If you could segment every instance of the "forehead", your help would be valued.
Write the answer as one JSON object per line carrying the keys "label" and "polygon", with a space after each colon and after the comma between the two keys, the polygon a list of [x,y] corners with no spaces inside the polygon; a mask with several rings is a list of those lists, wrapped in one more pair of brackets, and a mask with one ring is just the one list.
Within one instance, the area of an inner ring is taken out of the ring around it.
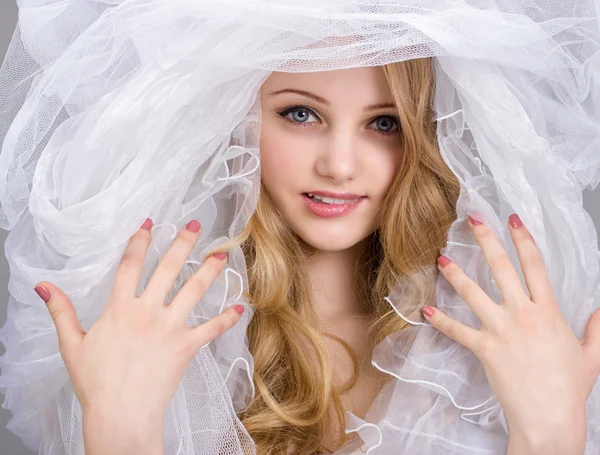
{"label": "forehead", "polygon": [[332,102],[344,99],[367,103],[380,102],[394,102],[382,67],[374,67],[362,67],[319,72],[295,73],[273,72],[264,83],[261,89],[261,97],[268,97],[272,92],[292,88],[312,92]]}

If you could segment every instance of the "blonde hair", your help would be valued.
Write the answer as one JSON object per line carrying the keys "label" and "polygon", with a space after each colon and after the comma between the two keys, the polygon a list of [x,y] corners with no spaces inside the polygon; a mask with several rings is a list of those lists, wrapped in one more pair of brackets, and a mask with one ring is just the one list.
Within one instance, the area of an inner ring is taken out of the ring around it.
{"label": "blonde hair", "polygon": [[[246,258],[249,282],[249,299],[256,309],[248,328],[249,349],[254,358],[255,399],[239,416],[256,445],[258,455],[286,455],[291,448],[294,453],[303,455],[329,451],[323,444],[332,410],[340,429],[339,446],[346,442],[344,431],[344,412],[339,395],[355,385],[360,371],[357,357],[347,343],[318,329],[318,321],[312,305],[310,287],[301,263],[311,254],[310,248],[290,229],[262,189],[256,210],[245,230],[238,239]],[[399,118],[403,134],[401,141],[403,153],[401,166],[377,216],[377,230],[364,244],[363,257],[369,259],[360,264],[359,288],[365,306],[359,310],[370,316],[369,333],[373,335],[374,344],[403,329],[406,324],[383,299],[401,282],[408,283],[421,272],[435,265],[440,250],[445,244],[447,231],[455,217],[455,205],[459,191],[458,180],[445,164],[439,152],[433,115],[434,73],[430,57],[385,65],[384,72],[399,110]],[[356,367],[352,380],[341,389],[335,389],[323,336],[333,337],[347,349]],[[404,314],[416,314],[432,295],[431,281],[423,282],[415,278],[413,284],[418,291],[403,309]]]}

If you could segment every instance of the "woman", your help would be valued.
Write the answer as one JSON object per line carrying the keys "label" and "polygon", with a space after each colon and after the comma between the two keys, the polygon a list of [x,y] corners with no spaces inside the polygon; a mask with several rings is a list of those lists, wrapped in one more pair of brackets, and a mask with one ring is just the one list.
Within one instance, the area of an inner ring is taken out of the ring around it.
{"label": "woman", "polygon": [[[256,397],[240,418],[257,446],[257,453],[321,453],[328,448],[334,453],[344,427],[344,409],[364,418],[386,375],[370,365],[372,347],[407,324],[388,308],[384,299],[396,277],[433,263],[453,214],[458,185],[435,149],[429,107],[433,79],[429,60],[416,60],[384,67],[367,67],[309,74],[273,73],[262,87],[261,157],[263,192],[243,238],[250,278],[250,302],[257,307],[248,331],[250,350],[255,360]],[[47,302],[63,344],[61,350],[83,409],[86,453],[162,453],[162,426],[164,412],[194,351],[240,320],[241,304],[192,330],[182,322],[225,263],[225,252],[214,253],[188,281],[168,307],[161,306],[198,236],[201,225],[194,219],[177,237],[140,298],[135,295],[145,252],[150,243],[149,221],[136,233],[124,255],[107,309],[100,321],[85,334],[67,297],[49,282],[36,288]],[[504,310],[494,305],[486,294],[444,256],[439,259],[440,268],[485,322],[483,331],[475,331],[425,306],[424,313],[437,328],[481,355],[496,395],[507,412],[511,434],[509,454],[583,453],[585,442],[585,402],[600,371],[600,312],[596,312],[581,346],[560,315],[540,256],[517,215],[511,216],[513,234],[532,297],[530,302],[501,246],[484,225],[470,223],[505,296]],[[423,236],[412,248],[403,249],[402,235]],[[334,342],[322,338],[321,331],[332,333]],[[436,171],[422,166],[429,157]],[[549,407],[543,397],[557,397]],[[337,413],[339,429],[331,424]],[[421,138],[413,144],[406,136]],[[418,223],[429,231],[414,229]]]}
{"label": "woman", "polygon": [[[11,409],[17,410],[13,428],[43,453],[141,453],[352,453],[363,443],[369,453],[457,454],[462,453],[582,453],[597,448],[592,389],[600,370],[597,313],[591,318],[584,338],[576,313],[587,319],[596,302],[597,262],[590,253],[592,225],[573,201],[582,186],[594,184],[595,119],[595,91],[592,46],[579,48],[578,72],[571,73],[572,39],[559,31],[588,33],[540,14],[519,22],[519,10],[503,4],[489,10],[450,2],[433,11],[425,5],[321,3],[298,8],[297,2],[272,4],[267,13],[261,1],[229,6],[177,0],[169,2],[119,2],[72,6],[87,19],[79,38],[63,35],[65,52],[47,66],[48,49],[35,55],[44,66],[4,142],[6,182],[2,214],[14,228],[6,249],[11,266],[12,315],[4,332],[10,354],[2,365]],[[61,7],[52,12],[60,25],[74,13]],[[34,284],[50,310],[30,298]],[[556,92],[539,98],[546,85],[556,83]],[[536,240],[521,223],[514,211],[522,215]],[[505,41],[490,33],[496,23]],[[531,39],[539,28],[547,39]],[[546,242],[559,231],[561,242]]]}

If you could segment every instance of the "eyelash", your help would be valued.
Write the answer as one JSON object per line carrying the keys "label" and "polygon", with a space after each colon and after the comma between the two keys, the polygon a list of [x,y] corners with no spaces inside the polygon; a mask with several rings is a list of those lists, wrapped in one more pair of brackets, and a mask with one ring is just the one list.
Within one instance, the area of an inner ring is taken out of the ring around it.
{"label": "eyelash", "polygon": [[[297,105],[289,107],[278,113],[283,119],[291,123],[296,126],[302,127],[306,127],[310,126],[314,122],[298,122],[294,120],[287,117],[290,113],[297,111],[303,111],[313,115],[318,118],[319,118],[315,111],[307,106],[301,105]],[[392,121],[396,123],[397,129],[393,129],[389,131],[383,131],[375,128],[374,131],[378,134],[384,136],[388,136],[397,135],[400,130],[399,120],[393,116],[385,115],[373,118],[369,123],[369,125],[381,118],[385,118],[392,119]]]}

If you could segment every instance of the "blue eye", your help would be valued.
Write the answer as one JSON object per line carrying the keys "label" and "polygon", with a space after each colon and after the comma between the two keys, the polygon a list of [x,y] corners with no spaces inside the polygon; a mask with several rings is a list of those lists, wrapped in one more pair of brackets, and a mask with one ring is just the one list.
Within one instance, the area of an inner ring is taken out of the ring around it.
{"label": "blue eye", "polygon": [[397,132],[399,129],[399,121],[395,117],[389,116],[380,116],[372,121],[371,124],[376,124],[375,129],[377,133],[385,135],[397,134]]}
{"label": "blue eye", "polygon": [[312,110],[305,106],[295,106],[288,108],[278,114],[291,122],[300,124],[311,123],[315,122],[308,122],[307,119],[309,119],[311,115],[318,119],[316,115]]}

